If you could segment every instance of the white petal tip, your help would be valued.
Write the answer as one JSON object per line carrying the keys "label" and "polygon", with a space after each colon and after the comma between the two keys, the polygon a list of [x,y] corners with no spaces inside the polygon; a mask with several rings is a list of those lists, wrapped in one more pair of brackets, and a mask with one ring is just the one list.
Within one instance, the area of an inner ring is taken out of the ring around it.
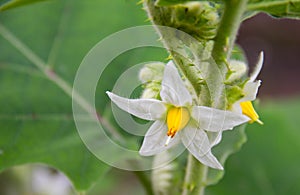
{"label": "white petal tip", "polygon": [[[216,165],[216,163],[212,164],[207,164],[208,167],[219,170],[223,171],[224,169],[222,165],[218,162]],[[205,165],[205,164],[204,163],[204,165]]]}
{"label": "white petal tip", "polygon": [[222,165],[218,162],[219,163],[215,164],[212,166],[210,167],[212,168],[223,171],[224,169]]}
{"label": "white petal tip", "polygon": [[109,91],[106,91],[107,96],[113,101],[115,100],[116,95]]}
{"label": "white petal tip", "polygon": [[259,55],[258,61],[253,72],[250,77],[250,81],[252,81],[256,80],[256,79],[262,68],[264,60],[264,53],[262,50]]}
{"label": "white petal tip", "polygon": [[110,97],[112,93],[110,91],[106,91],[106,94]]}
{"label": "white petal tip", "polygon": [[262,59],[264,58],[264,51],[261,51],[259,55],[259,58]]}
{"label": "white petal tip", "polygon": [[225,169],[221,166],[216,169],[218,169],[222,171]]}
{"label": "white petal tip", "polygon": [[220,170],[224,170],[223,166],[217,161],[218,162],[211,163],[213,164],[208,164],[208,166],[214,169]]}
{"label": "white petal tip", "polygon": [[264,51],[261,51],[259,55],[260,58],[263,58],[264,56]]}

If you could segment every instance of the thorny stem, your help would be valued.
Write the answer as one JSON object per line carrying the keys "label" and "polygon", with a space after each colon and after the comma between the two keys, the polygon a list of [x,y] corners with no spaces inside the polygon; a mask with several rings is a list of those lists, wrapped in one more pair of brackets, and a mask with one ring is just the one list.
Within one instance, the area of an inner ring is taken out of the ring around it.
{"label": "thorny stem", "polygon": [[[218,66],[220,70],[222,75],[226,76],[227,72],[231,72],[228,68],[228,64],[226,63],[230,56],[234,43],[239,26],[242,19],[243,14],[247,4],[247,0],[225,0],[224,3],[224,11],[220,23],[217,34],[214,41],[214,47],[212,52],[212,56]],[[144,7],[148,13],[149,18],[151,19],[154,24],[154,26],[162,38],[162,40],[166,47],[173,56],[173,59],[179,68],[185,75],[192,85],[197,95],[199,96],[200,92],[199,76],[198,73],[190,69],[185,62],[181,62],[179,56],[175,56],[170,49],[170,44],[163,35],[160,29],[157,25],[165,25],[163,16],[166,17],[160,12],[164,12],[164,9],[155,7],[153,0],[144,0]],[[208,167],[202,164],[190,154],[189,154],[182,195],[187,195],[189,194],[194,195],[202,195],[205,193],[206,181],[208,171]],[[208,75],[210,79],[214,79],[217,74],[215,74],[215,69],[211,66],[208,71]],[[225,102],[218,105],[219,108],[223,108],[225,106]],[[208,95],[206,98],[210,98]]]}
{"label": "thorny stem", "polygon": [[113,135],[115,139],[119,140],[123,140],[122,139],[119,133],[112,127],[108,121],[107,121],[98,113],[97,112],[94,107],[87,102],[77,91],[73,90],[71,86],[63,79],[58,75],[40,58],[29,48],[2,25],[0,23],[0,34],[8,41],[17,49],[30,61],[51,81],[53,82],[59,87],[69,96],[75,100],[81,107],[89,113],[91,117],[100,121],[103,126],[105,126],[108,131]]}
{"label": "thorny stem", "polygon": [[[233,47],[236,36],[240,23],[242,19],[242,14],[243,14],[247,4],[247,0],[224,0],[225,7],[219,28],[215,40],[214,49],[213,47],[212,55],[215,61],[223,74],[225,75],[228,70],[227,69],[226,61],[230,56],[231,51]],[[206,183],[205,182],[207,176],[208,168],[202,164],[190,154],[189,155],[184,183],[183,195],[199,195],[203,195],[205,192]],[[214,75],[212,71],[210,75]],[[224,107],[221,104],[220,107]]]}
{"label": "thorny stem", "polygon": [[226,69],[226,63],[225,65],[226,60],[230,57],[231,51],[234,45],[235,40],[238,29],[242,20],[242,16],[246,8],[248,0],[224,0],[224,10],[218,31],[214,41],[215,41],[214,46],[212,53],[212,55],[215,61],[218,65],[222,72]]}
{"label": "thorny stem", "polygon": [[186,169],[186,174],[184,179],[183,190],[182,195],[203,195],[205,194],[206,180],[207,175],[208,167],[199,162],[196,158],[194,158],[192,154],[189,154],[188,159],[188,161]]}
{"label": "thorny stem", "polygon": [[[145,0],[144,3],[144,8],[148,14],[148,16],[151,20],[153,23],[155,29],[160,36],[161,40],[168,51],[171,55],[173,60],[180,70],[191,84],[196,94],[198,95],[200,94],[201,86],[202,79],[199,77],[199,73],[196,67],[191,64],[187,64],[186,61],[187,59],[179,54],[175,51],[173,51],[173,49],[171,45],[172,43],[170,42],[174,41],[175,37],[173,38],[169,33],[174,33],[174,29],[173,32],[170,27],[170,32],[168,30],[163,21],[165,19],[160,16],[160,15],[163,11],[156,8],[153,0]],[[167,37],[169,39],[171,40],[167,40]]]}

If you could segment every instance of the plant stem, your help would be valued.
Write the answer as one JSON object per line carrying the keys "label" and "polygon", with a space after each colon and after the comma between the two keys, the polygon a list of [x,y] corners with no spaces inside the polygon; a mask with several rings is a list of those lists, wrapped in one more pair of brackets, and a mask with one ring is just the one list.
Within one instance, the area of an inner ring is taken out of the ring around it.
{"label": "plant stem", "polygon": [[224,63],[230,56],[232,48],[233,48],[236,37],[238,30],[239,27],[242,20],[242,16],[246,8],[248,0],[224,0],[224,10],[218,31],[215,40],[214,49],[213,47],[212,55],[215,61],[223,73],[226,68],[226,63]]}
{"label": "plant stem", "polygon": [[185,34],[185,33],[170,27],[171,28],[167,27],[168,20],[170,17],[167,12],[167,11],[160,7],[156,7],[153,0],[144,0],[144,8],[148,14],[148,16],[151,20],[155,29],[159,35],[165,47],[171,55],[173,60],[181,72],[191,84],[196,94],[199,95],[201,89],[202,79],[200,78],[199,71],[196,66],[194,66],[191,62],[187,62],[186,58],[175,51],[178,46],[176,41],[175,33],[181,33]]}
{"label": "plant stem", "polygon": [[[230,72],[227,62],[231,53],[239,26],[242,19],[242,16],[247,5],[247,0],[224,0],[224,9],[217,34],[214,40],[214,46],[212,52],[212,56],[217,64],[217,66],[220,70],[225,79],[228,70]],[[153,0],[144,0],[144,7],[148,13],[149,17],[153,23],[155,28],[160,35],[165,46],[172,56],[174,61],[181,71],[190,82],[192,85],[198,97],[199,96],[201,87],[200,83],[199,72],[195,71],[195,69],[190,69],[189,65],[178,55],[172,52],[172,42],[175,42],[169,37],[172,37],[172,33],[165,33],[158,25],[168,25],[168,20],[170,17],[168,10],[163,7],[155,7]],[[184,182],[184,188],[182,194],[185,195],[202,195],[205,193],[206,181],[208,171],[208,167],[201,163],[190,154],[189,154]],[[208,67],[207,74],[207,79],[216,80],[218,76],[215,69],[212,65]],[[225,107],[225,100],[216,106],[221,109]],[[221,80],[216,83],[218,85],[224,85],[223,80]],[[209,100],[210,96],[205,96],[205,99]],[[175,35],[172,39],[176,39]],[[213,106],[212,104],[207,106]]]}
{"label": "plant stem", "polygon": [[133,172],[139,180],[142,185],[143,185],[144,189],[145,190],[147,195],[153,195],[154,193],[152,189],[151,183],[149,179],[146,175],[144,171],[135,171]]}
{"label": "plant stem", "polygon": [[[213,47],[212,55],[219,68],[221,72],[224,76],[224,79],[228,70],[227,63],[226,65],[227,60],[230,56],[241,20],[243,14],[247,4],[247,0],[225,0],[225,7],[217,34],[215,38],[214,49]],[[204,195],[205,191],[206,183],[205,183],[207,176],[208,171],[208,167],[202,164],[190,154],[189,154],[186,172],[184,182],[184,187],[182,195]],[[208,69],[209,79],[213,79],[216,71],[212,68]],[[224,108],[225,102],[217,106],[220,108]]]}
{"label": "plant stem", "polygon": [[206,179],[207,175],[208,167],[199,162],[196,158],[194,158],[192,154],[189,154],[185,178],[184,179],[184,183],[182,195],[204,195],[205,191],[206,183]]}

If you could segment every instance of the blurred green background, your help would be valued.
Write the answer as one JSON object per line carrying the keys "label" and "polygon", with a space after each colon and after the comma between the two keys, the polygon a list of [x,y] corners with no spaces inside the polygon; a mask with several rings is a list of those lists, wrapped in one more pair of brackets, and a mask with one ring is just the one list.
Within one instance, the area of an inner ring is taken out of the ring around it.
{"label": "blurred green background", "polygon": [[[0,15],[1,34],[0,40],[0,170],[4,170],[8,167],[35,162],[46,163],[61,170],[70,178],[77,189],[84,190],[92,184],[95,184],[88,194],[145,194],[134,173],[110,168],[106,165],[98,161],[83,145],[77,133],[72,117],[71,98],[49,80],[17,49],[4,36],[3,27],[29,48],[46,63],[50,65],[54,71],[71,85],[82,59],[93,46],[107,36],[122,29],[134,26],[148,24],[146,14],[135,0],[119,0],[115,1],[103,0],[84,1],[76,0],[53,0],[1,12]],[[299,56],[299,39],[300,23],[296,21],[286,20],[275,20],[264,14],[261,14],[244,22],[239,33],[238,42],[245,50],[250,64],[254,64],[259,51],[264,50],[266,59],[262,73],[259,77],[263,82],[259,95],[260,99],[258,111],[265,125],[261,126],[254,124],[247,126],[248,142],[243,146],[241,151],[229,158],[225,167],[226,173],[224,178],[218,185],[207,188],[207,194],[300,194],[300,170],[298,166],[300,162],[300,130],[297,122],[300,115]],[[103,114],[107,108],[108,98],[104,95],[106,90],[111,90],[115,81],[122,72],[132,65],[142,62],[153,60],[166,61],[167,54],[163,49],[134,49],[114,60],[99,81],[99,85],[96,96],[99,101],[96,104],[98,111]],[[24,167],[3,172],[0,176],[0,194],[7,194],[7,188],[19,185],[20,178],[32,178],[24,174]],[[27,172],[31,167],[27,165]]]}

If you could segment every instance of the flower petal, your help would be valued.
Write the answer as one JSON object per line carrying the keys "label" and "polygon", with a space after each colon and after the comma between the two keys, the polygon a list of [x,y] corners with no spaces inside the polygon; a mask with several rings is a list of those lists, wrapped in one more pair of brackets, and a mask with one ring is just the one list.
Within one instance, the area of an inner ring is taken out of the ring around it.
{"label": "flower petal", "polygon": [[141,156],[142,155],[145,156],[149,156],[157,154],[162,152],[168,149],[178,143],[179,143],[180,140],[178,135],[175,135],[171,140],[168,145],[169,146],[165,146],[166,141],[168,137],[167,134],[167,128],[166,124],[162,121],[159,121],[159,120],[154,122],[147,132],[144,138],[144,140],[139,152]]}
{"label": "flower petal", "polygon": [[223,167],[213,155],[211,152],[211,147],[208,138],[206,134],[203,130],[194,128],[190,126],[187,126],[181,133],[181,139],[183,143],[190,153],[197,159],[202,163],[207,166],[218,169],[223,170]]}
{"label": "flower petal", "polygon": [[250,81],[252,81],[256,80],[256,79],[260,72],[262,68],[264,59],[264,55],[263,51],[261,51],[259,57],[258,61],[254,70],[251,74],[250,77]]}
{"label": "flower petal", "polygon": [[242,110],[240,104],[242,102],[251,101],[255,100],[257,95],[258,89],[260,87],[261,83],[261,81],[259,80],[254,82],[252,81],[248,81],[245,85],[243,90],[244,92],[244,97],[240,99],[232,105],[232,111],[236,113],[242,113]]}
{"label": "flower petal", "polygon": [[147,120],[156,120],[161,118],[166,111],[166,109],[165,105],[161,101],[154,99],[129,99],[118,96],[110,92],[106,92],[107,94],[110,98],[118,107],[127,112],[140,118]]}
{"label": "flower petal", "polygon": [[224,132],[220,131],[218,132],[207,132],[207,135],[210,142],[211,147],[215,146],[215,145],[219,144],[222,138],[222,133]]}
{"label": "flower petal", "polygon": [[[221,170],[223,170],[223,167],[217,159],[211,152],[210,150],[207,154],[201,157],[200,158],[194,155],[199,161],[205,165],[210,167],[213,168]],[[192,153],[191,150],[190,152]]]}
{"label": "flower petal", "polygon": [[257,95],[258,89],[260,87],[261,83],[261,81],[259,80],[254,82],[249,81],[245,84],[244,89],[244,95],[245,95],[241,100],[240,98],[239,102],[250,101],[251,101],[255,100]]}
{"label": "flower petal", "polygon": [[170,61],[166,66],[164,72],[164,76],[162,82],[162,88],[160,94],[161,97],[164,102],[167,102],[172,104],[176,106],[183,106],[188,103],[191,104],[192,102],[192,98],[189,92],[185,86],[179,74],[172,61]]}
{"label": "flower petal", "polygon": [[202,106],[194,106],[192,112],[192,116],[198,123],[201,129],[204,129],[208,131],[217,132],[230,129],[241,124],[249,121],[249,118],[245,116],[240,113],[230,112],[232,111],[221,110],[213,108]]}
{"label": "flower petal", "polygon": [[190,125],[189,125],[183,129],[180,133],[181,137],[181,139],[186,148],[190,148],[190,150],[193,150],[193,156],[195,152],[196,154],[197,152],[197,156],[203,156],[210,151],[211,148],[209,140],[206,134],[203,130],[197,128]]}

